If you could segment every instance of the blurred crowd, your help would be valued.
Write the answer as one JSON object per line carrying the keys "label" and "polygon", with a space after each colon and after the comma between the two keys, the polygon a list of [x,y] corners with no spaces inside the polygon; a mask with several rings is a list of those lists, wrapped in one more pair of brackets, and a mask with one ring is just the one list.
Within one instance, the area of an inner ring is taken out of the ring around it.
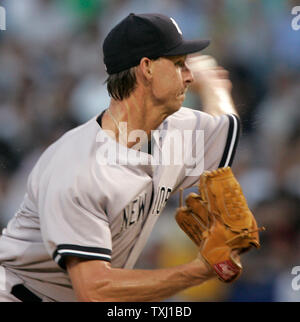
{"label": "blurred crowd", "polygon": [[[167,14],[177,21],[187,39],[200,38],[211,39],[211,44],[205,53],[212,55],[229,71],[233,86],[233,96],[242,121],[243,129],[233,168],[260,226],[268,228],[261,235],[262,248],[243,255],[244,271],[240,279],[231,285],[224,285],[220,282],[213,281],[181,293],[170,300],[189,301],[300,301],[300,291],[293,290],[291,284],[294,277],[291,273],[293,267],[300,265],[300,57],[300,32],[291,28],[291,9],[297,5],[297,1],[279,0],[247,0],[240,2],[232,0],[5,0],[0,3],[6,10],[7,30],[0,32],[0,228],[5,226],[17,209],[24,195],[27,177],[32,167],[45,148],[68,130],[98,114],[108,106],[109,98],[104,84],[106,77],[102,58],[101,43],[112,26],[130,13],[154,12]],[[174,196],[161,217],[138,263],[138,267],[151,268],[175,265],[190,260],[197,251],[192,244],[176,225],[173,218],[178,196]],[[183,105],[201,110],[201,100],[190,92]]]}

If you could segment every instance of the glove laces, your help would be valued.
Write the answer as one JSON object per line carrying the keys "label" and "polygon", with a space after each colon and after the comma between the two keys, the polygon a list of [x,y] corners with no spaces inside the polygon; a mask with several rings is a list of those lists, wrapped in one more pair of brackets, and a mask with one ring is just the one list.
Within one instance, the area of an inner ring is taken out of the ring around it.
{"label": "glove laces", "polygon": [[264,231],[267,229],[263,226],[256,229],[250,230],[246,229],[242,232],[237,234],[236,236],[232,238],[227,241],[226,240],[226,244],[230,244],[231,243],[237,239],[240,238],[244,238],[255,239],[255,237],[249,235],[256,232]]}

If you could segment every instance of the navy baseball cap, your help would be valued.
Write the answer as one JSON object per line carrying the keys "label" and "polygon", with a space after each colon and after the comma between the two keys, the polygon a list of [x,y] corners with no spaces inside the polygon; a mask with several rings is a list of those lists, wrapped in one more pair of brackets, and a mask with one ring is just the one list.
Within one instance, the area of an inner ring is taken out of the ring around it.
{"label": "navy baseball cap", "polygon": [[137,14],[131,13],[111,30],[106,37],[103,44],[104,63],[108,74],[114,74],[138,65],[143,57],[147,57],[151,59],[155,59],[164,56],[184,55],[201,51],[209,45],[209,40],[184,40],[180,29],[174,19],[161,14]]}

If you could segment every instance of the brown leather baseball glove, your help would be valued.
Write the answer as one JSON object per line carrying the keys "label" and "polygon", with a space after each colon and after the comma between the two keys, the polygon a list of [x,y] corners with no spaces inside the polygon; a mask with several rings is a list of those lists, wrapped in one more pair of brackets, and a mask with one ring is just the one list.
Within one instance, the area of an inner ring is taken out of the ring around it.
{"label": "brown leather baseball glove", "polygon": [[200,253],[205,260],[215,271],[220,280],[224,282],[231,282],[237,278],[242,272],[242,265],[238,256],[233,256],[233,250],[239,254],[249,250],[252,246],[259,249],[260,245],[258,232],[266,228],[258,228],[254,217],[248,206],[239,183],[234,176],[230,167],[226,167],[209,172],[205,172],[201,175],[199,185],[199,194],[193,193],[189,194],[186,200],[186,206],[178,208],[176,215],[176,221],[181,228],[192,240],[200,248]]}

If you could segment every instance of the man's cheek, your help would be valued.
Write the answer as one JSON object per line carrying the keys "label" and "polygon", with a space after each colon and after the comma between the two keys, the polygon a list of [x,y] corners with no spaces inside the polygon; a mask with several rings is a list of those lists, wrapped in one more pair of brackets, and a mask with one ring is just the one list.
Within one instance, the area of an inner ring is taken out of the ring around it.
{"label": "man's cheek", "polygon": [[170,85],[167,84],[171,82],[170,81],[166,81],[165,79],[161,81],[156,83],[153,89],[153,90],[155,97],[159,98],[163,98],[163,97],[167,96],[170,90]]}

